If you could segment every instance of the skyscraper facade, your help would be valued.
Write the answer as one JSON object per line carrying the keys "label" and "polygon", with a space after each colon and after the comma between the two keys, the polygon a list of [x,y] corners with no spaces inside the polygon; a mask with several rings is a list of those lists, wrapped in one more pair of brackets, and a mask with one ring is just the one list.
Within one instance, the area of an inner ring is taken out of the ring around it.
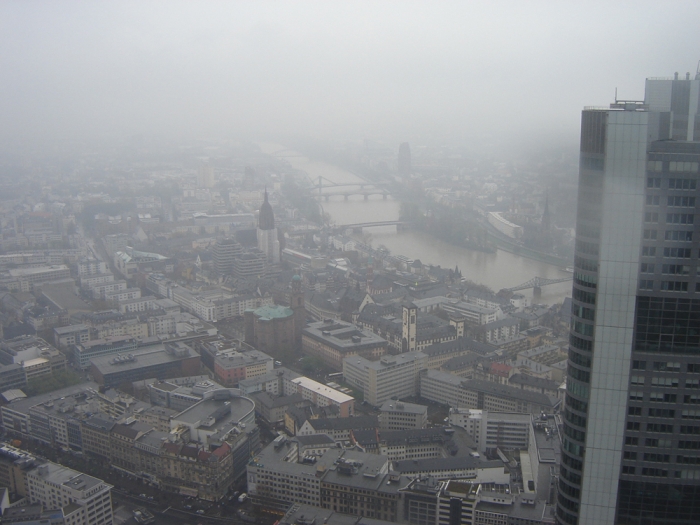
{"label": "skyscraper facade", "polygon": [[700,515],[700,272],[700,218],[697,214],[700,155],[700,77],[683,79],[647,79],[645,102],[618,102],[605,109],[587,108],[582,113],[579,186],[570,341],[561,466],[556,517],[561,524],[696,524]]}

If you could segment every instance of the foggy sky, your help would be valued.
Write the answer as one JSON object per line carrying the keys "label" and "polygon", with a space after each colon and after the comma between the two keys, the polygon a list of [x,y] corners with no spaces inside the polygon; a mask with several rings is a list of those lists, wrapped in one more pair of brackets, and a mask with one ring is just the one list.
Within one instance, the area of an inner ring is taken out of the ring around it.
{"label": "foggy sky", "polygon": [[235,137],[257,139],[287,135],[358,140],[431,141],[455,144],[488,135],[515,141],[535,138],[577,141],[582,106],[609,104],[617,86],[619,98],[642,99],[645,77],[695,73],[700,57],[700,1],[564,2],[505,1],[497,2],[168,2],[29,1],[0,1],[0,140],[115,138],[138,134],[176,138]]}

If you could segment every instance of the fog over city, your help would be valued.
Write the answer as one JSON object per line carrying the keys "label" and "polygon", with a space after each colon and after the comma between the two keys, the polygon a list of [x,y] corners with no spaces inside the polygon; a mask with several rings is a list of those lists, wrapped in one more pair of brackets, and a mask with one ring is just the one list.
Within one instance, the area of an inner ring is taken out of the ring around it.
{"label": "fog over city", "polygon": [[579,131],[579,115],[583,105],[609,104],[618,88],[618,98],[641,99],[644,77],[696,71],[700,4],[694,1],[654,2],[375,2],[61,2],[7,1],[0,3],[0,136],[6,145],[33,140],[114,139],[136,134],[181,139],[200,137],[239,137],[249,139],[297,137],[460,144],[496,136],[506,146],[527,145],[547,139],[575,145]]}
{"label": "fog over city", "polygon": [[700,0],[616,0],[370,1],[0,0],[0,514],[2,525],[397,525],[689,525],[700,517]]}

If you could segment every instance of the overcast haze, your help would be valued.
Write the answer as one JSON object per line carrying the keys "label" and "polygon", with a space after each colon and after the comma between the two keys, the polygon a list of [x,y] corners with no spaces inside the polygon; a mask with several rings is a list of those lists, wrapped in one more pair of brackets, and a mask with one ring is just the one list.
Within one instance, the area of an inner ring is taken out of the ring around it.
{"label": "overcast haze", "polygon": [[530,138],[577,140],[581,107],[611,103],[617,86],[620,98],[642,99],[645,77],[696,71],[700,52],[700,2],[478,2],[441,3],[417,2],[38,2],[4,0],[0,5],[0,136],[3,140],[101,137],[119,139],[134,134],[172,138],[231,137],[256,139],[294,135],[319,138],[432,141],[454,144],[493,134],[513,143]]}

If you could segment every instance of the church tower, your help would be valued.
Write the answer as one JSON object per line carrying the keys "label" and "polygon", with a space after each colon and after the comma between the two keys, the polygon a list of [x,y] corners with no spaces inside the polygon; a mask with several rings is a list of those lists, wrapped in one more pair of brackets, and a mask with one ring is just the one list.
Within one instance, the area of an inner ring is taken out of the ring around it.
{"label": "church tower", "polygon": [[265,188],[264,201],[260,209],[257,233],[258,248],[265,254],[267,263],[272,264],[278,264],[280,261],[280,247],[277,230],[275,226],[274,214],[271,206],[268,200],[268,194]]}
{"label": "church tower", "polygon": [[402,306],[403,313],[402,336],[402,344],[401,353],[416,351],[417,337],[416,339],[417,327],[417,308],[415,304],[411,302],[404,302]]}

